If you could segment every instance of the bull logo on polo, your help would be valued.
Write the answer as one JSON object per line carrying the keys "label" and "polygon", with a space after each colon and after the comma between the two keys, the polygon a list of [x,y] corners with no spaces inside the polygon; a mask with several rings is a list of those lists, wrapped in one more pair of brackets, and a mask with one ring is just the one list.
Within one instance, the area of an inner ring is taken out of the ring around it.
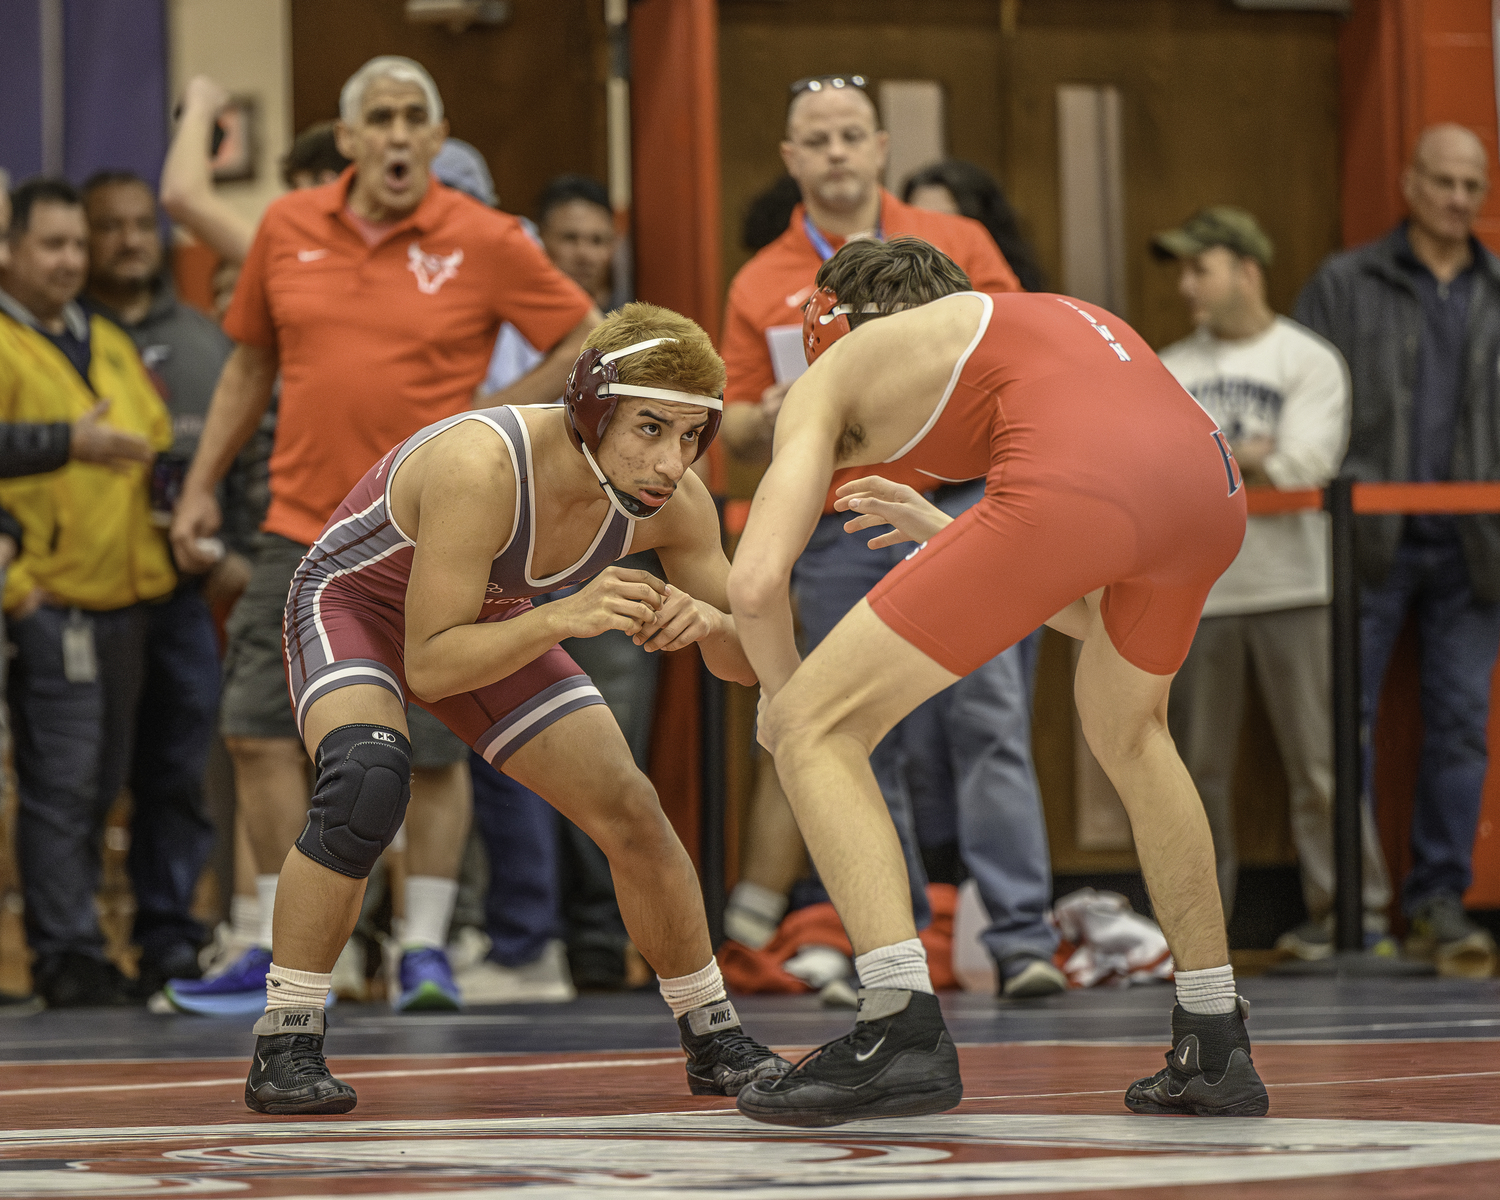
{"label": "bull logo on polo", "polygon": [[412,242],[408,248],[408,269],[415,275],[420,293],[428,295],[436,294],[445,282],[455,277],[464,257],[462,249],[457,249],[446,255],[437,255],[424,252],[417,242]]}

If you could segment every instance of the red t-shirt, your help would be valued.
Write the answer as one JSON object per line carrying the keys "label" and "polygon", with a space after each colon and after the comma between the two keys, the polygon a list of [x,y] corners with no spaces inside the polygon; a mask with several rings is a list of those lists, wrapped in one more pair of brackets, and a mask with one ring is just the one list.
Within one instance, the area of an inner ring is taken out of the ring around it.
{"label": "red t-shirt", "polygon": [[[776,382],[767,331],[779,327],[801,329],[802,307],[813,291],[815,277],[823,259],[806,234],[803,205],[796,206],[786,232],[761,250],[737,273],[729,289],[721,351],[727,370],[725,403],[759,402],[763,391]],[[1020,284],[985,227],[970,218],[915,208],[881,190],[880,224],[883,237],[917,236],[943,251],[969,276],[973,290],[990,293],[1021,291]],[[898,464],[882,467],[879,473],[922,490],[930,488],[933,482]],[[836,472],[832,487],[873,472],[870,468]],[[825,233],[829,245],[836,251],[846,239]],[[832,512],[833,490],[824,511]]]}
{"label": "red t-shirt", "polygon": [[510,321],[536,348],[549,350],[584,319],[593,303],[527,236],[518,218],[493,210],[434,180],[416,210],[369,245],[345,207],[354,172],[352,166],[334,183],[281,196],[265,211],[223,326],[236,341],[278,352],[281,377],[278,429],[270,466],[271,501],[264,529],[310,545],[352,487],[384,453],[419,429],[471,407],[474,390],[483,381],[501,322]]}

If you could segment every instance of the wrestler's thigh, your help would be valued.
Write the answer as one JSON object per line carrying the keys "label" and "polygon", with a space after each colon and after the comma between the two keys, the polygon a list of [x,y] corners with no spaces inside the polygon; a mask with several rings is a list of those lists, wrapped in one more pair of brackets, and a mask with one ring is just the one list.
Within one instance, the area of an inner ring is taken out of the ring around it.
{"label": "wrestler's thigh", "polygon": [[610,710],[602,704],[589,705],[563,716],[526,742],[504,761],[502,771],[547,800],[551,805],[585,830],[602,818],[617,815],[631,805],[647,801],[655,805],[655,794],[648,780],[636,766],[627,743]]}
{"label": "wrestler's thigh", "polygon": [[356,724],[379,725],[394,729],[409,737],[405,708],[387,688],[372,684],[355,684],[325,693],[310,705],[304,718],[304,744],[310,756],[316,757],[317,747],[328,733],[345,725]]}
{"label": "wrestler's thigh", "polygon": [[960,679],[891,629],[872,610],[867,600],[860,601],[800,666],[770,704],[766,717],[774,744],[788,729],[814,734],[836,731],[859,738],[871,748],[912,709]]}

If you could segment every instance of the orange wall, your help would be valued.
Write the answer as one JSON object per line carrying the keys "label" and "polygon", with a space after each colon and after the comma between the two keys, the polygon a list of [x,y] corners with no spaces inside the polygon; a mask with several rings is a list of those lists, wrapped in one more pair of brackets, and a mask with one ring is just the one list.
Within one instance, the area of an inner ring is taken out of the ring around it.
{"label": "orange wall", "polygon": [[[1438,122],[1457,122],[1474,130],[1487,145],[1493,173],[1497,157],[1497,115],[1490,4],[1477,0],[1358,0],[1341,36],[1342,168],[1342,210],[1344,245],[1354,246],[1384,235],[1405,213],[1398,179],[1422,129]],[[1377,770],[1375,783],[1383,838],[1394,875],[1399,879],[1411,865],[1407,839],[1422,731],[1417,701],[1416,643],[1409,630],[1398,649],[1387,678],[1376,733]],[[1465,900],[1473,908],[1500,908],[1500,675],[1492,691],[1489,739],[1491,766],[1474,854],[1474,883]],[[1500,190],[1492,190],[1475,231],[1488,247],[1500,253]]]}

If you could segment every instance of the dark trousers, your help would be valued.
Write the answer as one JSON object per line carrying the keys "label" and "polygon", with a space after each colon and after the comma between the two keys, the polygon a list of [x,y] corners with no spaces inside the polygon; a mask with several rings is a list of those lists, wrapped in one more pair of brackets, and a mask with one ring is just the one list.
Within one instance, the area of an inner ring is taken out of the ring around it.
{"label": "dark trousers", "polygon": [[9,627],[16,650],[9,686],[19,802],[16,830],[17,857],[22,879],[28,942],[40,957],[72,952],[103,958],[103,941],[95,906],[101,871],[100,850],[104,819],[125,777],[130,758],[143,670],[147,615],[142,605],[81,615],[92,630],[98,672],[91,682],[69,682],[64,669],[63,635],[70,618],[69,610],[46,607]]}
{"label": "dark trousers", "polygon": [[161,961],[174,946],[198,946],[205,932],[190,914],[196,884],[214,846],[214,831],[205,807],[204,778],[218,713],[220,689],[219,647],[211,613],[196,584],[187,584],[162,603],[146,606],[145,674],[139,702],[135,750],[129,779],[135,805],[128,865],[138,903],[132,939],[141,946],[145,958]]}
{"label": "dark trousers", "polygon": [[1487,763],[1487,730],[1491,681],[1500,641],[1500,605],[1476,600],[1458,542],[1420,543],[1407,540],[1399,545],[1390,574],[1381,586],[1361,589],[1361,671],[1366,787],[1373,781],[1373,728],[1383,681],[1394,647],[1409,612],[1416,618],[1420,650],[1420,706],[1424,728],[1411,832],[1413,868],[1403,887],[1403,910],[1409,914],[1439,892],[1461,895],[1471,883],[1472,856]]}
{"label": "dark trousers", "polygon": [[485,898],[486,929],[493,942],[489,957],[507,967],[517,967],[536,960],[549,940],[559,934],[559,886],[557,814],[540,796],[491,767],[479,755],[471,753],[474,821],[488,856],[489,883]]}

